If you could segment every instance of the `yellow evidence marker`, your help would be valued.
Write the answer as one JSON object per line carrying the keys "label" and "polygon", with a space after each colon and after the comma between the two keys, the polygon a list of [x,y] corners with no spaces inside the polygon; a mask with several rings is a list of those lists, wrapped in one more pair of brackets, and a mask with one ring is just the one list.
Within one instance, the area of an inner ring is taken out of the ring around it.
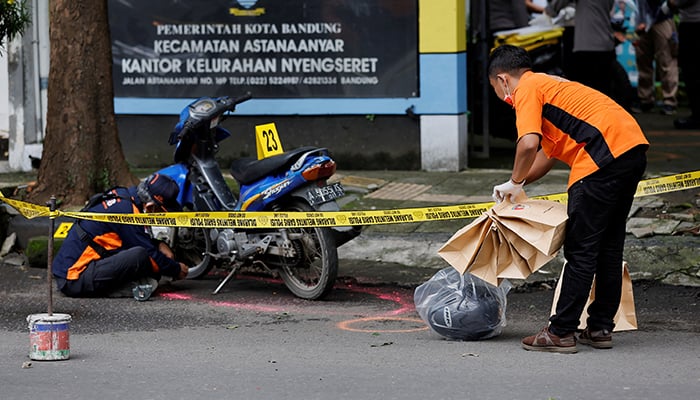
{"label": "yellow evidence marker", "polygon": [[256,146],[258,159],[266,158],[275,155],[283,153],[282,145],[274,122],[262,125],[256,125]]}
{"label": "yellow evidence marker", "polygon": [[54,232],[54,238],[66,238],[70,229],[71,229],[73,223],[69,222],[62,222]]}

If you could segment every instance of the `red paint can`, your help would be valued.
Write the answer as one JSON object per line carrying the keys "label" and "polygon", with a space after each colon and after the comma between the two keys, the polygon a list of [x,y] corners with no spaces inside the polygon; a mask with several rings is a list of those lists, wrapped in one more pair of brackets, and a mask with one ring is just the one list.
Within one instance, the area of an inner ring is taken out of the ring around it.
{"label": "red paint can", "polygon": [[30,331],[30,350],[29,357],[33,360],[63,360],[68,359],[70,355],[69,336],[69,328],[71,320],[71,316],[67,314],[32,314],[27,317]]}

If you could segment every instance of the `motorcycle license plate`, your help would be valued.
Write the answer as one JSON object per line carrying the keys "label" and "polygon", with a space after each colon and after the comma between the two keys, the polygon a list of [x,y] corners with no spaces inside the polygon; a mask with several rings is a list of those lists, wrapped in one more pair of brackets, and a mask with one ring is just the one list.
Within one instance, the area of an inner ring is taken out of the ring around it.
{"label": "motorcycle license plate", "polygon": [[310,203],[310,205],[322,204],[336,199],[344,196],[345,192],[341,184],[338,182],[331,185],[326,186],[322,187],[318,187],[311,189],[307,192],[307,196]]}

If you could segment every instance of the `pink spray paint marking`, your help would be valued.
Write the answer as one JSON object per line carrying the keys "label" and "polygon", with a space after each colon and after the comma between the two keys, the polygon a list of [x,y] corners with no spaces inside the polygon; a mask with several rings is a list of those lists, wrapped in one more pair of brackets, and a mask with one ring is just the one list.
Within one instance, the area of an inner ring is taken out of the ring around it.
{"label": "pink spray paint marking", "polygon": [[[276,313],[294,311],[309,313],[309,307],[264,305],[232,301],[222,301],[205,299],[186,294],[165,292],[158,295],[168,300],[203,302],[212,306],[238,309],[259,312],[265,312]],[[393,309],[373,315],[372,317],[395,316],[404,314],[415,313],[415,308],[412,297],[393,291],[389,293],[381,291],[381,288],[357,287],[350,285],[345,285],[341,288],[347,291],[369,295],[381,300],[397,305]],[[340,315],[356,315],[352,312],[340,312],[331,314]],[[330,314],[327,310],[323,314]],[[319,312],[310,312],[316,314]]]}

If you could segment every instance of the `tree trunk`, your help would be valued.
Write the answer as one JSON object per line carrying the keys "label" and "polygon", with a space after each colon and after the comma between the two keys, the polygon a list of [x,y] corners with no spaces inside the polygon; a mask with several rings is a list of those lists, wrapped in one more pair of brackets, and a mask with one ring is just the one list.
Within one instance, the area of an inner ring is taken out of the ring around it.
{"label": "tree trunk", "polygon": [[43,204],[54,194],[62,207],[81,206],[93,194],[115,185],[129,186],[137,182],[127,165],[119,139],[114,112],[113,95],[111,42],[108,20],[107,0],[51,0],[50,5],[50,65],[46,132],[41,163],[38,173],[38,184],[29,197],[34,203]]}

